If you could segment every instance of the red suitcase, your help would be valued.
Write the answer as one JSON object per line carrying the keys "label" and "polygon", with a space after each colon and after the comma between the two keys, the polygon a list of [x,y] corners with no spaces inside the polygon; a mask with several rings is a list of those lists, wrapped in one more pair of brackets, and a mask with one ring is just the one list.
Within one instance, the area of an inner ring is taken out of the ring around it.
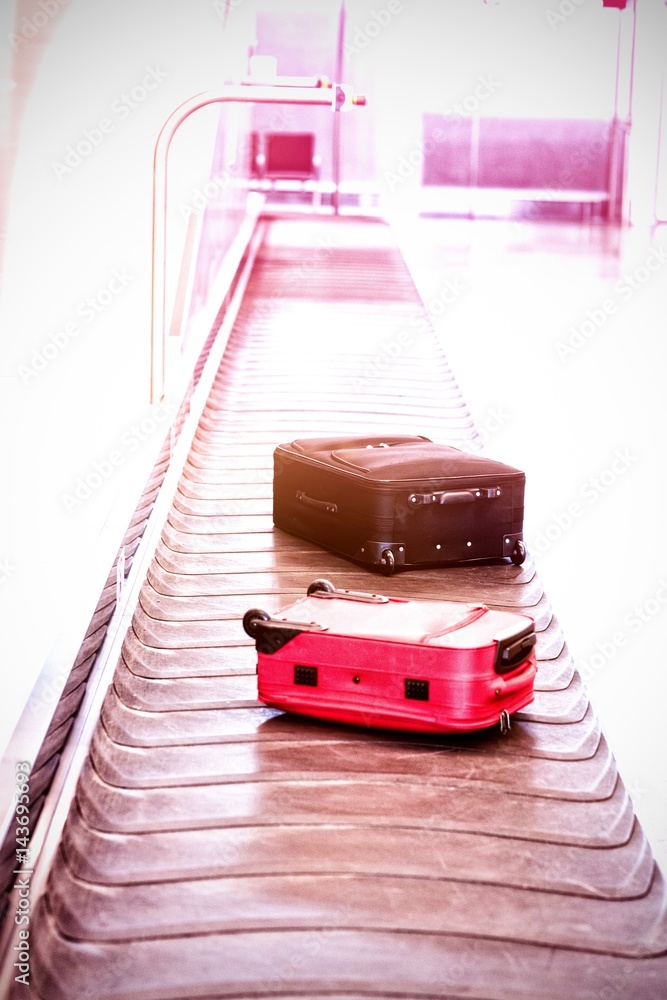
{"label": "red suitcase", "polygon": [[457,602],[414,600],[335,589],[328,581],[316,580],[305,595],[272,615],[255,608],[245,612],[243,627],[255,641],[258,654],[258,698],[266,704],[310,716],[371,727],[441,733],[481,729],[499,723],[504,732],[509,726],[510,715],[532,701],[536,670],[534,621],[526,615],[490,609],[484,605]]}

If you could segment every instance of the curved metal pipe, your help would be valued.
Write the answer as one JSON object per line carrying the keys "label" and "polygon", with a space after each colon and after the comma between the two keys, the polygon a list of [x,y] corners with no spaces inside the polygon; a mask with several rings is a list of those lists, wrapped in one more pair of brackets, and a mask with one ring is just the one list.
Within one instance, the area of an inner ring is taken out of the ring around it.
{"label": "curved metal pipe", "polygon": [[[328,106],[334,111],[340,110],[342,92],[347,97],[347,88],[319,86],[258,86],[232,85],[218,92],[204,92],[188,99],[171,114],[160,131],[155,148],[153,168],[152,296],[151,313],[151,381],[150,402],[160,401],[164,388],[165,373],[166,265],[167,176],[168,153],[173,138],[180,125],[193,113],[203,107],[218,103],[300,104],[305,105]],[[351,104],[365,104],[364,98],[351,96]]]}

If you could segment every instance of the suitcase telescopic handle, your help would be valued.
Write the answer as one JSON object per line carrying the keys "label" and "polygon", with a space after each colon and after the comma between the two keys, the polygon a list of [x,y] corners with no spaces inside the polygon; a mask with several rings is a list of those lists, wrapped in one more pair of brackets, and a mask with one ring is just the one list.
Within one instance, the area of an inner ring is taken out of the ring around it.
{"label": "suitcase telescopic handle", "polygon": [[501,489],[497,487],[483,487],[464,490],[439,491],[427,493],[413,493],[408,496],[408,503],[412,506],[435,504],[449,504],[469,502],[473,502],[483,499],[495,499],[501,495]]}
{"label": "suitcase telescopic handle", "polygon": [[310,497],[303,491],[300,490],[296,492],[296,500],[304,504],[304,505],[323,510],[331,514],[337,514],[338,508],[334,502],[318,500]]}

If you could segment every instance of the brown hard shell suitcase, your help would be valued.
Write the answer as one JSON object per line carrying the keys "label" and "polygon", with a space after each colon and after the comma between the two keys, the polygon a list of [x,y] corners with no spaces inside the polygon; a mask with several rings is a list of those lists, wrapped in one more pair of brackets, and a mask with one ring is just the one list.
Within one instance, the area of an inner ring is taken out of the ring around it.
{"label": "brown hard shell suitcase", "polygon": [[387,575],[400,568],[508,558],[518,565],[524,561],[523,525],[525,474],[519,470],[490,458],[431,441],[425,437],[391,435],[384,437],[362,437],[302,439],[279,445],[274,451],[273,520],[277,527],[319,544],[370,567],[378,567]]}

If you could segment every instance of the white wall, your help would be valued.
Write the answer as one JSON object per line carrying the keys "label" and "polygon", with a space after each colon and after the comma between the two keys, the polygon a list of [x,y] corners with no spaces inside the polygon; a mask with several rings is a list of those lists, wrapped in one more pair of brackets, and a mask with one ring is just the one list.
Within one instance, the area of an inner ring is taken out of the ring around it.
{"label": "white wall", "polygon": [[[222,18],[213,0],[68,0],[45,20],[39,6],[18,40],[13,101],[22,107],[18,150],[8,200],[0,309],[0,467],[3,473],[0,555],[0,611],[2,618],[0,697],[0,748],[6,743],[15,719],[58,632],[67,627],[79,598],[95,603],[99,593],[81,594],[103,530],[116,502],[128,505],[167,431],[167,412],[149,407],[152,156],[158,132],[173,108],[195,93],[220,87],[229,71],[230,54],[223,60]],[[209,178],[211,128],[188,133],[203,147],[189,190]],[[77,483],[93,479],[89,494]],[[42,47],[44,51],[33,72],[31,65]],[[11,45],[3,34],[0,46]]]}
{"label": "white wall", "polygon": [[[631,121],[627,179],[626,217],[634,224],[642,225],[651,224],[656,220],[667,221],[667,162],[665,158],[667,134],[667,7],[661,0],[637,0],[636,36],[631,108],[628,116]],[[662,163],[659,147],[662,138]]]}
{"label": "white wall", "polygon": [[[365,0],[348,0],[346,75],[355,86],[368,93],[376,144],[375,169],[381,180],[418,147],[422,137],[422,112],[467,116],[610,119],[613,109],[618,19],[618,11],[602,9],[601,0],[580,0],[569,16],[560,15],[556,0],[503,0],[497,5],[474,0],[462,4],[459,0],[394,0],[376,4]],[[419,184],[420,171],[416,171],[395,193],[402,195]],[[356,124],[349,120],[345,126],[351,130]]]}
{"label": "white wall", "polygon": [[[655,202],[659,219],[667,217],[667,170],[657,168],[657,138],[661,120],[660,95],[667,64],[667,9],[661,0],[637,0],[637,35],[633,79],[630,72],[632,51],[633,0],[624,11],[602,7],[602,0],[488,0],[439,0],[438,4],[427,0],[346,0],[347,18],[345,76],[359,91],[367,93],[373,113],[346,117],[344,134],[345,176],[377,176],[388,200],[408,203],[419,186],[420,170],[416,169],[397,187],[386,180],[408,158],[417,159],[422,135],[421,116],[424,111],[466,116],[559,118],[611,120],[616,103],[621,120],[632,120],[625,210],[626,218],[642,224],[653,220]],[[662,98],[663,151],[667,140],[667,93]],[[631,85],[635,88],[632,110],[629,106]],[[618,93],[616,97],[619,39]]]}

